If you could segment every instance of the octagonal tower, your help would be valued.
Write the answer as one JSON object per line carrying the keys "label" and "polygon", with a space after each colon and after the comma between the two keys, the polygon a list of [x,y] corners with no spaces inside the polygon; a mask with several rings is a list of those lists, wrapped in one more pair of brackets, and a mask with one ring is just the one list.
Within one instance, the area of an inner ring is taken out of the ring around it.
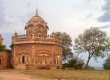
{"label": "octagonal tower", "polygon": [[41,16],[37,15],[36,15],[32,17],[28,22],[25,27],[26,33],[27,34],[21,35],[20,35],[17,33],[16,32],[12,38],[12,42],[13,48],[12,47],[13,60],[13,64],[14,68],[21,69],[30,69],[35,68],[33,69],[40,68],[54,68],[61,67],[62,61],[62,47],[61,43],[62,41],[54,36],[52,35],[48,35],[48,31],[49,29],[47,24]]}

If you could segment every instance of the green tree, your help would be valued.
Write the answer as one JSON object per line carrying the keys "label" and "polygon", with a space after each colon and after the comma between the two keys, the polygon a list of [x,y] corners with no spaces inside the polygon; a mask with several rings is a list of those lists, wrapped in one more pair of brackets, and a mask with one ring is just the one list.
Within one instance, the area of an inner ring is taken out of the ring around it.
{"label": "green tree", "polygon": [[6,50],[5,49],[5,45],[0,44],[0,51]]}
{"label": "green tree", "polygon": [[90,60],[93,56],[94,57],[96,58],[100,56],[103,57],[105,54],[106,51],[106,54],[109,48],[109,44],[110,44],[108,39],[106,33],[102,31],[98,28],[94,27],[91,28],[86,30],[85,31],[85,32],[79,35],[78,38],[75,39],[75,44],[74,48],[77,52],[82,53],[88,53],[88,58],[87,62],[85,66],[85,68],[87,68]]}
{"label": "green tree", "polygon": [[104,67],[104,69],[110,70],[110,54],[103,65]]}
{"label": "green tree", "polygon": [[71,37],[66,33],[64,32],[60,33],[62,32],[55,32],[51,34],[54,35],[56,37],[57,37],[62,40],[63,53],[64,60],[65,58],[66,60],[66,56],[70,54],[71,54],[72,41]]}

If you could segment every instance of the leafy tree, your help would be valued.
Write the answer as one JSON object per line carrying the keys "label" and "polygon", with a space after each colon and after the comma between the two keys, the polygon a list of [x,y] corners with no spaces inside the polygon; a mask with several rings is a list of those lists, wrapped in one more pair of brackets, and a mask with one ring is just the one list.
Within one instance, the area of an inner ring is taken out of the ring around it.
{"label": "leafy tree", "polygon": [[67,33],[63,32],[64,33],[58,32],[52,33],[52,35],[56,37],[57,37],[62,40],[63,53],[63,55],[64,59],[65,59],[67,55],[71,55],[72,40],[71,38]]}
{"label": "leafy tree", "polygon": [[110,56],[108,56],[108,57],[103,65],[104,67],[104,69],[110,70]]}
{"label": "leafy tree", "polygon": [[0,44],[0,51],[6,50],[5,49],[5,45]]}
{"label": "leafy tree", "polygon": [[92,57],[96,57],[95,58],[100,56],[103,57],[105,52],[107,52],[109,48],[109,43],[110,45],[108,38],[107,40],[107,36],[106,33],[102,31],[98,28],[93,27],[89,29],[88,29],[83,33],[78,36],[79,37],[75,39],[75,47],[74,48],[77,52],[82,53],[88,53],[88,58],[87,62],[85,66],[85,68],[88,67],[89,62]]}

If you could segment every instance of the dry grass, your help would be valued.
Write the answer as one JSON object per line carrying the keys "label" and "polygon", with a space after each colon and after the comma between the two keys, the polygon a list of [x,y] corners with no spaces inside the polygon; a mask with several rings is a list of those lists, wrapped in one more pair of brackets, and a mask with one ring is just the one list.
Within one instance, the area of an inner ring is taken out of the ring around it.
{"label": "dry grass", "polygon": [[[17,80],[58,80],[58,78],[62,78],[64,80],[110,80],[110,71],[100,71],[84,70],[4,70],[0,71],[0,80],[14,80],[12,79]],[[21,79],[18,79],[19,78]]]}
{"label": "dry grass", "polygon": [[110,71],[95,71],[89,70],[91,71],[85,70],[33,70],[35,71],[27,70],[29,71],[26,70],[24,71],[18,71],[21,73],[32,76],[32,78],[44,80],[56,80],[57,78],[61,78],[65,80],[110,80]]}

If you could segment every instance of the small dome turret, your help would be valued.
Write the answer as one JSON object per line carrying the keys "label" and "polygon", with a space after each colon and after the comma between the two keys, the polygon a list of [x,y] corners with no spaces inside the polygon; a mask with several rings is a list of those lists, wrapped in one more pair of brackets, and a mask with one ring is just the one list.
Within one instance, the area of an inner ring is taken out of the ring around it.
{"label": "small dome turret", "polygon": [[25,30],[26,28],[26,34],[29,36],[33,36],[29,34],[33,34],[38,37],[38,36],[41,37],[46,37],[47,36],[48,28],[47,24],[43,18],[37,14],[31,18],[26,25]]}

